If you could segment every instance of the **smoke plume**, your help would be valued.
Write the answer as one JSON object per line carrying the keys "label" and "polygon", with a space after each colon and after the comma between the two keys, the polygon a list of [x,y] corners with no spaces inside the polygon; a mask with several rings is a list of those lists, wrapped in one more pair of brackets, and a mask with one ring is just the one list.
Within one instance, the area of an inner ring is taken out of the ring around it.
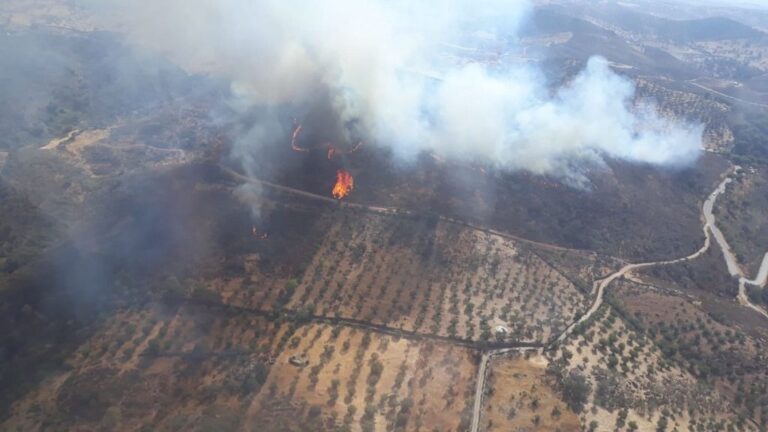
{"label": "smoke plume", "polygon": [[[128,0],[118,1],[134,40],[168,55],[186,69],[230,80],[235,94],[250,105],[286,108],[325,138],[347,145],[360,139],[393,149],[395,154],[406,161],[427,150],[448,158],[470,160],[510,170],[521,169],[578,180],[580,175],[573,167],[580,161],[600,162],[604,156],[664,165],[681,165],[695,160],[700,147],[702,126],[673,123],[659,116],[653,106],[635,104],[633,83],[612,72],[607,61],[595,56],[575,78],[554,92],[538,69],[509,55],[494,63],[480,61],[484,51],[506,52],[515,47],[517,31],[532,6],[527,1],[471,0],[428,1],[398,0]],[[256,136],[287,138],[289,130],[265,130],[262,124]],[[242,140],[244,154],[259,142]]]}

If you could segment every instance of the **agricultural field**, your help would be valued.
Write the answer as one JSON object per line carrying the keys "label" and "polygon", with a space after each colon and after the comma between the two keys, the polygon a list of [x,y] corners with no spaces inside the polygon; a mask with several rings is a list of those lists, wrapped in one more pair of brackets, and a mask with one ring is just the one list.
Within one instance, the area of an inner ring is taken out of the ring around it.
{"label": "agricultural field", "polygon": [[472,341],[500,341],[545,342],[561,331],[586,309],[589,300],[586,294],[560,272],[538,256],[535,247],[444,220],[373,214],[346,214],[329,231],[314,258],[305,271],[286,307],[295,310],[310,307],[315,315],[362,320],[373,325]]}
{"label": "agricultural field", "polygon": [[[632,322],[648,336],[664,355],[668,359],[687,371],[704,385],[711,386],[730,403],[735,412],[748,413],[751,418],[758,419],[764,426],[768,421],[768,399],[764,396],[768,385],[768,370],[765,366],[765,330],[742,318],[740,322],[730,318],[735,314],[722,307],[715,309],[709,304],[705,304],[693,297],[664,289],[651,289],[647,286],[625,281],[616,288],[614,300],[619,306],[622,314],[632,317]],[[756,329],[747,332],[743,330],[745,324],[753,325]]]}
{"label": "agricultural field", "polygon": [[551,379],[546,373],[547,360],[539,354],[517,354],[492,359],[484,402],[483,423],[483,430],[488,432],[497,431],[538,430],[567,432],[580,429],[579,418],[561,399],[554,387]]}
{"label": "agricultural field", "polygon": [[41,428],[53,430],[108,429],[118,424],[127,428],[159,430],[239,430],[242,424],[254,425],[252,430],[349,430],[353,431],[418,430],[460,431],[467,426],[477,360],[472,350],[432,341],[400,338],[359,329],[319,324],[274,321],[261,316],[220,307],[159,305],[127,308],[116,313],[66,361],[66,367],[55,376],[43,382],[16,404],[13,413],[0,428],[11,431]]}
{"label": "agricultural field", "polygon": [[348,210],[326,215],[323,224],[330,224],[327,233],[300,278],[276,278],[261,271],[256,254],[245,256],[245,276],[215,280],[207,288],[219,294],[226,303],[252,309],[267,310],[285,309],[322,317],[355,320],[378,326],[469,341],[508,341],[544,343],[561,331],[587,308],[589,288],[579,287],[539,256],[536,247],[448,221],[404,215],[388,215]]}
{"label": "agricultural field", "polygon": [[625,263],[623,260],[607,255],[568,249],[550,249],[540,248],[535,252],[539,257],[565,275],[584,292],[592,292],[594,282],[603,278],[620,269]]}
{"label": "agricultural field", "polygon": [[[397,2],[373,0],[358,8],[328,8],[319,27],[309,7],[286,7],[280,2],[201,2],[6,0],[0,6],[0,92],[7,100],[0,113],[0,431],[347,432],[636,432],[755,432],[768,430],[768,314],[768,288],[751,282],[768,248],[768,33],[753,27],[768,15],[656,4],[570,0],[507,2],[513,15],[493,13],[483,31],[486,13],[442,21],[465,6],[448,2],[431,26],[414,26]],[[714,225],[721,229],[746,276],[741,282],[729,272]],[[182,14],[188,24],[180,34],[165,18]],[[355,26],[325,24],[360,13]],[[450,24],[458,34],[431,33]],[[506,33],[493,34],[500,18]],[[707,211],[714,198],[714,224]]]}
{"label": "agricultural field", "polygon": [[[277,359],[265,384],[269,388],[287,389],[277,395],[299,404],[308,404],[323,408],[333,424],[341,424],[353,430],[436,430],[456,431],[465,430],[469,420],[475,371],[475,357],[473,351],[440,343],[414,341],[357,329],[318,325],[303,327],[290,339],[287,349]],[[260,413],[269,411],[273,398],[271,393],[260,393],[252,402],[247,415],[256,424]],[[298,368],[288,361],[291,354],[308,361],[307,366]]]}
{"label": "agricultural field", "polygon": [[733,147],[734,136],[727,122],[727,115],[732,110],[729,106],[712,98],[695,93],[668,88],[649,80],[637,79],[636,84],[637,97],[641,100],[650,101],[657,106],[662,114],[670,118],[704,125],[703,145],[709,150],[718,151],[727,151]]}
{"label": "agricultural field", "polygon": [[549,357],[548,373],[553,377],[566,404],[580,415],[582,425],[589,430],[676,430],[714,431],[719,430],[758,430],[755,426],[737,415],[734,407],[727,399],[668,356],[660,349],[656,339],[639,330],[633,321],[627,321],[610,306],[604,305],[591,319],[579,326],[574,336]]}

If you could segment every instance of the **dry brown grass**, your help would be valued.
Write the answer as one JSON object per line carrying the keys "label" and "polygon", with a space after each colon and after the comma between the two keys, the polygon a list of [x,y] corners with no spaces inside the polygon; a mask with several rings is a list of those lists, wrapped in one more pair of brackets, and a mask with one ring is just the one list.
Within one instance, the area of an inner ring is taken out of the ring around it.
{"label": "dry brown grass", "polygon": [[[421,343],[345,328],[334,335],[333,327],[322,325],[304,327],[292,338],[288,348],[279,355],[264,387],[275,391],[263,391],[252,401],[247,417],[251,424],[256,424],[259,415],[274,398],[291,401],[295,405],[317,406],[338,425],[346,424],[353,430],[414,430],[428,427],[443,431],[458,430],[471,399],[474,379],[475,363],[470,351],[442,344]],[[294,366],[287,361],[293,354],[309,360],[305,367]],[[380,375],[374,372],[377,364],[381,366]],[[355,407],[353,415],[347,417],[350,407]]]}
{"label": "dry brown grass", "polygon": [[360,319],[373,323],[406,330],[472,340],[495,339],[494,328],[502,325],[512,330],[503,340],[545,341],[561,330],[587,307],[587,297],[576,286],[524,245],[493,235],[447,222],[431,223],[407,217],[372,215],[362,215],[349,223],[334,227],[309,266],[288,307],[298,310],[311,304],[320,315]]}
{"label": "dry brown grass", "polygon": [[750,332],[743,332],[741,324],[733,321],[727,313],[708,312],[704,307],[711,307],[689,295],[626,282],[619,285],[615,293],[624,313],[634,316],[637,323],[655,343],[668,360],[686,370],[701,382],[716,389],[718,395],[728,401],[734,411],[747,410],[755,420],[763,417],[768,401],[762,396],[763,390],[768,383],[768,372],[763,366],[763,343],[760,336],[755,336]]}
{"label": "dry brown grass", "polygon": [[[34,430],[50,428],[73,430],[134,430],[146,427],[155,430],[260,430],[266,423],[280,430],[329,430],[346,424],[352,430],[424,430],[459,431],[468,423],[477,363],[472,350],[445,344],[403,339],[362,330],[318,324],[277,323],[252,314],[225,309],[186,305],[174,311],[162,306],[123,309],[110,318],[67,362],[69,370],[54,374],[14,405],[11,417],[0,428],[4,430]],[[288,362],[292,355],[309,360],[302,368]],[[262,375],[263,384],[252,381]]]}
{"label": "dry brown grass", "polygon": [[548,431],[574,431],[580,428],[579,417],[565,405],[548,382],[546,375],[546,359],[538,356],[528,359],[522,356],[497,358],[492,361],[488,383],[483,422],[486,432],[525,430]]}
{"label": "dry brown grass", "polygon": [[[581,415],[583,425],[596,420],[602,428],[612,428],[622,407],[628,408],[627,422],[634,421],[640,426],[640,430],[654,430],[660,417],[667,416],[671,429],[685,430],[696,424],[719,422],[735,425],[737,421],[736,410],[722,394],[709,388],[681,364],[661,351],[654,340],[638,332],[615,313],[610,306],[604,305],[593,318],[564,345],[550,360],[566,365],[566,373],[574,371],[586,376],[592,384],[592,391],[587,408]],[[663,302],[640,302],[655,314]],[[749,423],[740,425],[738,430],[751,430]],[[661,315],[665,313],[664,309],[657,312]],[[648,301],[647,293],[643,298]]]}

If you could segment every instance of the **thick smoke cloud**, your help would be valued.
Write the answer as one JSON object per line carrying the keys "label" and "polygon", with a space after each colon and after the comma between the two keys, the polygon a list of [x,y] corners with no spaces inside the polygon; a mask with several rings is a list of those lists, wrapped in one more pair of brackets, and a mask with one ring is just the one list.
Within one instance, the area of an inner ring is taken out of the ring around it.
{"label": "thick smoke cloud", "polygon": [[[515,33],[532,6],[527,1],[471,0],[431,1],[392,0],[126,0],[117,2],[130,22],[127,28],[139,43],[168,54],[185,68],[231,80],[235,93],[250,105],[289,108],[327,139],[349,143],[362,139],[393,148],[395,154],[407,160],[426,150],[448,157],[480,162],[506,169],[521,169],[578,180],[577,161],[601,162],[603,155],[634,161],[666,165],[686,164],[697,158],[702,130],[701,126],[676,124],[659,117],[652,106],[635,105],[633,84],[613,73],[604,59],[594,57],[576,78],[553,94],[539,70],[519,62],[490,66],[456,57],[456,51],[475,53],[481,46],[510,47],[516,42]],[[287,136],[289,131],[266,130],[261,124],[257,136]],[[259,144],[243,140],[245,146]]]}

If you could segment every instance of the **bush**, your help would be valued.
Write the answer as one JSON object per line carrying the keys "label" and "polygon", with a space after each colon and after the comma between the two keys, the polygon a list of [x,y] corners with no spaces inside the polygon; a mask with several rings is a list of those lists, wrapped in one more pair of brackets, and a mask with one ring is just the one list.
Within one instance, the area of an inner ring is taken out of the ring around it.
{"label": "bush", "polygon": [[560,386],[563,398],[566,403],[574,412],[579,413],[583,410],[588,400],[591,390],[591,386],[586,377],[575,371],[573,371],[563,379]]}
{"label": "bush", "polygon": [[383,371],[383,364],[376,359],[372,359],[370,366],[370,373],[368,377],[367,382],[369,386],[375,386],[379,380]]}

